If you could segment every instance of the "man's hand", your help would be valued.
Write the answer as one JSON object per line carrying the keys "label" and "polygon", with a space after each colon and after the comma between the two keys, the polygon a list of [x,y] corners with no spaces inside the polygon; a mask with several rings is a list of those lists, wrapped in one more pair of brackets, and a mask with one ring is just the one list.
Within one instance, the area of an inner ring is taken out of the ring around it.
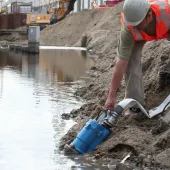
{"label": "man's hand", "polygon": [[115,105],[116,99],[116,97],[109,97],[108,95],[108,97],[105,104],[104,109],[109,110],[107,109],[113,110]]}

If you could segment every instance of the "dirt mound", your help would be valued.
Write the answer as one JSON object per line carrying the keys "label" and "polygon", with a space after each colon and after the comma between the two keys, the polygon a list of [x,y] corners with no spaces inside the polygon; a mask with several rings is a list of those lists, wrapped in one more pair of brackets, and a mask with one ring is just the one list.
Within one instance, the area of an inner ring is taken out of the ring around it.
{"label": "dirt mound", "polygon": [[[15,29],[11,30],[8,30],[13,32],[10,33],[9,31],[8,35],[7,33],[1,33],[0,38],[0,45],[4,45],[6,46],[13,43],[18,44],[16,43],[23,44],[28,44],[28,35],[26,34],[27,32],[27,27],[25,26],[21,27]],[[25,33],[22,33],[23,32]]]}
{"label": "dirt mound", "polygon": [[[46,45],[71,46],[82,46],[87,48],[89,55],[95,58],[96,63],[89,72],[93,74],[94,80],[85,84],[82,88],[77,90],[76,95],[80,96],[86,99],[88,103],[80,108],[81,109],[72,112],[71,116],[75,118],[79,123],[78,125],[71,129],[65,137],[61,141],[61,150],[65,143],[70,143],[69,133],[73,140],[77,134],[73,132],[79,131],[80,129],[89,118],[89,117],[93,118],[102,108],[105,102],[107,94],[111,81],[111,74],[112,74],[116,56],[116,51],[117,43],[120,31],[120,13],[122,9],[122,2],[112,9],[105,11],[89,10],[85,10],[77,13],[73,13],[64,20],[54,25],[49,26],[41,32],[41,44]],[[159,116],[153,119],[143,118],[121,118],[118,122],[119,126],[114,129],[114,133],[94,152],[86,156],[92,156],[97,159],[106,158],[108,157],[120,160],[124,158],[128,152],[132,152],[133,154],[131,161],[136,163],[135,166],[144,167],[146,166],[154,169],[158,167],[170,168],[169,157],[170,153],[169,136],[169,119],[165,119],[164,116]],[[160,41],[153,41],[146,44],[143,51],[143,56],[142,60],[143,66],[146,108],[151,108],[156,106],[162,102],[170,92],[170,87],[161,92],[157,91],[158,83],[158,71],[161,63],[166,62],[169,58],[170,41],[164,40]],[[122,100],[124,96],[124,81],[118,93],[118,101]],[[170,112],[165,114],[170,114]]]}

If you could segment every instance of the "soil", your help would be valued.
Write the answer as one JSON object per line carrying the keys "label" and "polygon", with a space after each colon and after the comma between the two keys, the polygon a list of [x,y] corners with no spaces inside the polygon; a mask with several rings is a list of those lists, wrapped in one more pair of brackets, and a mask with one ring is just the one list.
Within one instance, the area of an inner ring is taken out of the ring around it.
{"label": "soil", "polygon": [[[41,44],[46,45],[69,46],[86,47],[88,51],[88,56],[94,58],[96,64],[88,71],[94,79],[85,83],[81,88],[76,91],[75,95],[86,99],[87,103],[77,110],[73,110],[69,115],[77,121],[77,124],[71,128],[65,136],[61,139],[60,148],[62,150],[65,144],[70,144],[75,138],[77,134],[84,125],[90,118],[94,118],[103,108],[111,81],[111,77],[114,67],[116,56],[116,51],[120,30],[120,13],[122,9],[122,3],[109,10],[84,10],[80,12],[73,13],[62,21],[54,25],[50,25],[41,32]],[[140,169],[170,169],[170,163],[169,159],[170,153],[170,119],[166,118],[170,111],[166,111],[165,113],[154,118],[149,119],[142,115],[122,117],[118,120],[117,126],[112,129],[112,133],[107,140],[98,147],[95,151],[85,155],[84,158],[91,158],[103,161],[104,159],[109,162],[112,159],[119,162],[129,153],[131,153],[129,163]],[[163,91],[158,91],[158,71],[163,62],[168,62],[169,56],[170,42],[164,39],[164,40],[148,42],[144,47],[142,60],[143,68],[143,76],[145,91],[145,96],[146,108],[149,109],[159,105],[169,94],[170,88],[169,86]],[[124,91],[125,87],[123,81],[118,93],[117,101],[121,101],[124,97]]]}
{"label": "soil", "polygon": [[10,44],[28,44],[28,43],[27,27],[26,26],[22,26],[24,27],[20,27],[10,31],[14,31],[8,34],[4,33],[6,34],[1,33],[0,38],[0,46],[5,47],[6,47]]}

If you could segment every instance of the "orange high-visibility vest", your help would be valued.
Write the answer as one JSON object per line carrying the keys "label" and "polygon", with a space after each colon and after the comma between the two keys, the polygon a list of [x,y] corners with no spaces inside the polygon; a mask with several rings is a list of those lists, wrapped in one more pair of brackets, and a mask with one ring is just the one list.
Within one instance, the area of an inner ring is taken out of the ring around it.
{"label": "orange high-visibility vest", "polygon": [[[135,40],[138,41],[144,40],[148,41],[157,40],[165,38],[169,37],[168,36],[168,30],[170,30],[170,5],[168,4],[168,0],[149,0],[151,5],[151,8],[154,12],[156,16],[156,36],[151,36],[147,35],[144,31],[141,31],[130,25],[127,25],[128,28],[131,32]],[[124,15],[125,14],[121,13],[121,22],[123,25],[124,21]]]}

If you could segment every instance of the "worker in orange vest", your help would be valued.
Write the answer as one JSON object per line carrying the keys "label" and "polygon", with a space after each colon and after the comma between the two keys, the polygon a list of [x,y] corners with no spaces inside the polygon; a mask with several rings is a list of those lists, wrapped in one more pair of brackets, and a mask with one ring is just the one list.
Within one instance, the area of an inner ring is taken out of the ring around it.
{"label": "worker in orange vest", "polygon": [[[126,87],[125,98],[132,98],[144,105],[144,90],[142,80],[142,73],[141,54],[144,44],[148,41],[157,40],[161,39],[168,38],[168,32],[170,29],[170,7],[167,0],[125,0],[123,7],[123,12],[121,15],[121,19],[122,25],[118,47],[117,54],[118,52],[118,58],[115,65],[114,70],[112,77],[111,86],[105,105],[105,109],[113,109],[116,101],[116,93],[121,83],[124,73],[125,75],[125,81]],[[165,88],[170,85],[170,61],[163,66],[159,72],[159,89],[163,90]],[[140,108],[134,107],[127,110],[131,113],[133,112],[137,113],[140,112]]]}

